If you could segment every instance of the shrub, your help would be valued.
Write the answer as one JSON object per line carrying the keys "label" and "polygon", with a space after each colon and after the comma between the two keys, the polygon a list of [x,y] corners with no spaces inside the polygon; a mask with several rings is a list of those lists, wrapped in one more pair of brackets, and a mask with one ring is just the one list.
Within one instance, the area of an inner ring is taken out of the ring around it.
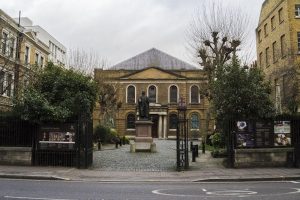
{"label": "shrub", "polygon": [[227,157],[227,154],[226,149],[214,149],[211,153],[212,157],[217,158],[223,158]]}
{"label": "shrub", "polygon": [[102,143],[108,143],[106,142],[110,140],[110,129],[101,125],[99,125],[95,128],[94,135],[94,142],[96,142],[100,139]]}
{"label": "shrub", "polygon": [[214,133],[211,137],[211,142],[213,146],[213,147],[217,149],[225,146],[224,140],[224,136],[220,133]]}

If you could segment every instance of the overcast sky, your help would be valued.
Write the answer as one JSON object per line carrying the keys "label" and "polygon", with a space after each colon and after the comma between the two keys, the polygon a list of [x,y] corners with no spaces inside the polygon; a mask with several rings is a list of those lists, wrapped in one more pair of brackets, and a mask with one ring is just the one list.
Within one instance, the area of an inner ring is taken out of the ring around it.
{"label": "overcast sky", "polygon": [[[33,21],[34,25],[39,25],[49,32],[54,37],[68,48],[78,48],[88,51],[93,51],[103,58],[107,59],[111,65],[115,64],[142,52],[154,47],[190,63],[193,62],[190,54],[186,48],[186,31],[194,13],[202,0],[0,0],[0,8],[12,17],[17,17],[20,9],[23,17],[28,17]],[[222,0],[230,5],[238,6],[248,13],[252,30],[249,36],[255,45],[255,29],[257,24],[261,5],[264,0]],[[253,53],[253,58],[255,58],[255,46],[249,48]]]}

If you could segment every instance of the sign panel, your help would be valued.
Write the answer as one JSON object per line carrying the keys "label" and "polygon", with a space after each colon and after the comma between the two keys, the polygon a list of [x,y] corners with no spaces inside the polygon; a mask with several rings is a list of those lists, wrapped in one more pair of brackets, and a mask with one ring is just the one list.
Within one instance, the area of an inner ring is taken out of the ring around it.
{"label": "sign panel", "polygon": [[247,121],[238,121],[236,124],[237,131],[236,138],[237,143],[237,147],[254,147],[254,129],[253,124]]}
{"label": "sign panel", "polygon": [[289,121],[274,121],[274,146],[290,146],[291,144],[291,122]]}
{"label": "sign panel", "polygon": [[39,136],[39,148],[42,149],[73,149],[75,144],[75,128],[74,124],[64,124],[62,125],[53,125],[41,126],[41,130]]}

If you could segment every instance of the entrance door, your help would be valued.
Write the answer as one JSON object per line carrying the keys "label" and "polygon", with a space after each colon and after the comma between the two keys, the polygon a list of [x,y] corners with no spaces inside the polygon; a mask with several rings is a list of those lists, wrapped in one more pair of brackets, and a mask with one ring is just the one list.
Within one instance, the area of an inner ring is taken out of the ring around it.
{"label": "entrance door", "polygon": [[152,137],[154,138],[158,138],[158,127],[159,115],[151,115],[152,123],[153,121],[152,128]]}

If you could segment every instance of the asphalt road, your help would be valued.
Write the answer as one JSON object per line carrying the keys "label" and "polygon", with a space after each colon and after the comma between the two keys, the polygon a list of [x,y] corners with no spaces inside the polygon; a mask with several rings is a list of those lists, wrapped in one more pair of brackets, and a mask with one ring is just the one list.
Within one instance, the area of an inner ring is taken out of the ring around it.
{"label": "asphalt road", "polygon": [[79,199],[86,200],[158,200],[166,200],[172,199],[176,200],[189,199],[194,200],[205,199],[212,200],[216,199],[229,200],[235,199],[276,200],[300,200],[300,181],[278,182],[257,182],[225,183],[189,183],[167,182],[118,182],[114,183],[108,182],[85,182],[51,181],[18,180],[0,179],[0,200],[7,200],[19,199],[30,200],[75,200]]}

